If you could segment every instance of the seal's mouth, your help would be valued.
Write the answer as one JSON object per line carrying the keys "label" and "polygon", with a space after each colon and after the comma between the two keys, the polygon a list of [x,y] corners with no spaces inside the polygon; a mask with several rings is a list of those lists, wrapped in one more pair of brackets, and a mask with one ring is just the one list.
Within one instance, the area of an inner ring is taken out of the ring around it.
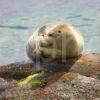
{"label": "seal's mouth", "polygon": [[53,40],[55,39],[48,37],[46,34],[45,36],[41,36],[40,41],[40,46],[43,47],[49,47],[53,45]]}

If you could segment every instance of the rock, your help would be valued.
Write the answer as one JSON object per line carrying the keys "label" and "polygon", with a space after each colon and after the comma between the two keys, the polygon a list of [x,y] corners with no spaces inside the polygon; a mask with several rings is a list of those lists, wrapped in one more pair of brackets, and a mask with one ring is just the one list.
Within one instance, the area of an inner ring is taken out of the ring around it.
{"label": "rock", "polygon": [[45,87],[36,89],[35,90],[33,89],[29,86],[24,87],[20,88],[17,88],[15,87],[11,89],[5,91],[0,94],[0,99],[3,100],[13,100],[11,99],[18,100],[24,100],[22,99],[27,100],[99,100],[100,98],[100,80],[99,80],[92,78],[80,75],[81,74],[76,73],[68,72],[70,73],[62,72],[57,72],[55,73],[49,73],[48,79],[48,83]]}
{"label": "rock", "polygon": [[4,65],[0,66],[0,77],[8,78],[12,78],[19,79],[23,78],[29,75],[34,72],[33,69],[34,65],[32,61],[21,61],[23,62],[18,62],[6,65]]}
{"label": "rock", "polygon": [[[39,90],[35,90],[33,93],[34,99],[36,96],[36,99],[41,100],[41,99],[46,100],[51,100],[55,99],[64,100],[92,100],[98,98],[100,99],[100,95],[98,95],[97,96],[97,92],[95,91],[98,91],[98,94],[100,93],[100,87],[98,87],[98,90],[97,90],[96,90],[95,86],[99,86],[97,85],[100,84],[100,81],[93,78],[91,78],[80,75],[73,73],[57,73],[54,75],[52,75],[52,79],[51,77],[49,81],[52,81],[44,88]],[[59,78],[57,77],[60,76]]]}
{"label": "rock", "polygon": [[[52,61],[48,63],[44,62],[46,63],[41,63],[41,66],[45,67],[48,71],[49,72],[77,72],[81,74],[86,76],[90,76],[95,78],[100,79],[100,54],[87,54],[83,55],[77,58],[67,59],[65,63],[60,62],[62,61],[56,60]],[[22,61],[24,62],[19,62],[11,64],[5,65],[0,66],[0,77],[11,78],[20,79],[26,77],[32,73],[34,73],[34,63],[30,61]]]}
{"label": "rock", "polygon": [[[0,100],[100,100],[100,54],[86,54],[79,57],[77,58],[67,59],[66,62],[62,63],[62,62],[58,60],[52,61],[49,63],[41,63],[41,66],[44,66],[44,68],[47,68],[47,73],[46,71],[45,77],[47,77],[47,85],[39,88],[33,88],[31,84],[26,85],[19,88],[20,87],[16,87],[16,83],[20,80],[18,79],[22,79],[28,76],[33,73],[34,73],[33,66],[34,68],[34,63],[30,61],[26,61],[0,66],[0,77],[3,77],[1,78],[0,79]],[[40,77],[36,79],[39,79],[44,77]]]}
{"label": "rock", "polygon": [[78,58],[67,59],[65,63],[61,63],[61,61],[55,61],[51,62],[45,66],[48,66],[49,70],[51,70],[53,72],[77,72],[83,75],[88,76],[89,76],[100,79],[100,54],[85,54],[87,55],[83,55]]}
{"label": "rock", "polygon": [[15,84],[11,84],[14,83],[14,81],[10,82],[9,82],[6,80],[2,78],[0,78],[0,92],[7,90],[5,89],[9,89],[15,86],[13,85]]}

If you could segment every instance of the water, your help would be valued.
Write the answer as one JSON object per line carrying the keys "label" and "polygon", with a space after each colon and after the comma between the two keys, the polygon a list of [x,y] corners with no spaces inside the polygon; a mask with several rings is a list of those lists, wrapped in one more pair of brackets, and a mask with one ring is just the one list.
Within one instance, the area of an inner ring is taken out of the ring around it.
{"label": "water", "polygon": [[26,56],[25,46],[27,41],[29,37],[35,29],[47,23],[55,21],[61,21],[72,24],[82,32],[85,40],[85,52],[88,53],[100,53],[100,0],[0,0],[0,64],[6,64],[8,63],[20,61],[28,59],[27,54]]}

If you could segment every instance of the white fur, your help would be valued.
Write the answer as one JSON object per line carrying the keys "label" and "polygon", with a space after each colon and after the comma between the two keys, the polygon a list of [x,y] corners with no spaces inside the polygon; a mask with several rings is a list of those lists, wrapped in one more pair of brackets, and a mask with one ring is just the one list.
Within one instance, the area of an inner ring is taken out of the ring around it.
{"label": "white fur", "polygon": [[[34,53],[35,55],[34,51],[38,52],[42,50],[45,50],[42,52],[46,53],[48,51],[49,53],[48,54],[52,55],[52,53],[53,53],[53,55],[55,58],[59,56],[56,55],[62,55],[63,56],[66,58],[69,57],[75,57],[80,55],[81,53],[82,55],[84,45],[84,41],[82,36],[80,32],[72,26],[68,24],[63,23],[59,23],[55,24],[56,23],[49,25],[47,25],[45,30],[43,31],[46,33],[45,36],[39,36],[38,34],[38,30],[34,32],[30,38],[29,39],[26,47],[27,53],[30,58],[34,57]],[[47,35],[51,32],[52,32],[57,35],[56,33],[58,29],[59,32],[59,30],[61,31],[60,35],[61,36],[57,38],[55,37],[50,37]],[[53,44],[57,43],[56,44],[57,47],[48,46],[49,43],[54,41],[51,40],[53,40],[56,42],[54,43]],[[41,47],[39,43],[43,44],[44,46],[45,47]],[[63,44],[60,42],[63,41]],[[56,52],[55,54],[52,52]],[[69,40],[69,41],[66,40],[70,39]],[[59,53],[59,54],[58,53],[57,54],[58,51]],[[63,26],[65,27],[62,27]],[[38,53],[37,54],[38,56]],[[61,52],[61,54],[60,53]]]}

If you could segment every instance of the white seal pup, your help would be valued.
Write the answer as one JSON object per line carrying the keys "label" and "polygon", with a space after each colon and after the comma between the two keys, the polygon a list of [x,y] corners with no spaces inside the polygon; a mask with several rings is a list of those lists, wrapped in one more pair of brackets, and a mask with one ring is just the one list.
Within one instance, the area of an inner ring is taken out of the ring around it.
{"label": "white seal pup", "polygon": [[27,53],[29,57],[33,60],[40,60],[44,58],[57,59],[64,59],[64,60],[68,58],[75,57],[76,57],[82,54],[84,45],[84,41],[81,33],[75,28],[71,25],[63,23],[52,23],[54,24],[50,24],[42,27],[33,33],[31,37],[29,38],[26,48]]}

